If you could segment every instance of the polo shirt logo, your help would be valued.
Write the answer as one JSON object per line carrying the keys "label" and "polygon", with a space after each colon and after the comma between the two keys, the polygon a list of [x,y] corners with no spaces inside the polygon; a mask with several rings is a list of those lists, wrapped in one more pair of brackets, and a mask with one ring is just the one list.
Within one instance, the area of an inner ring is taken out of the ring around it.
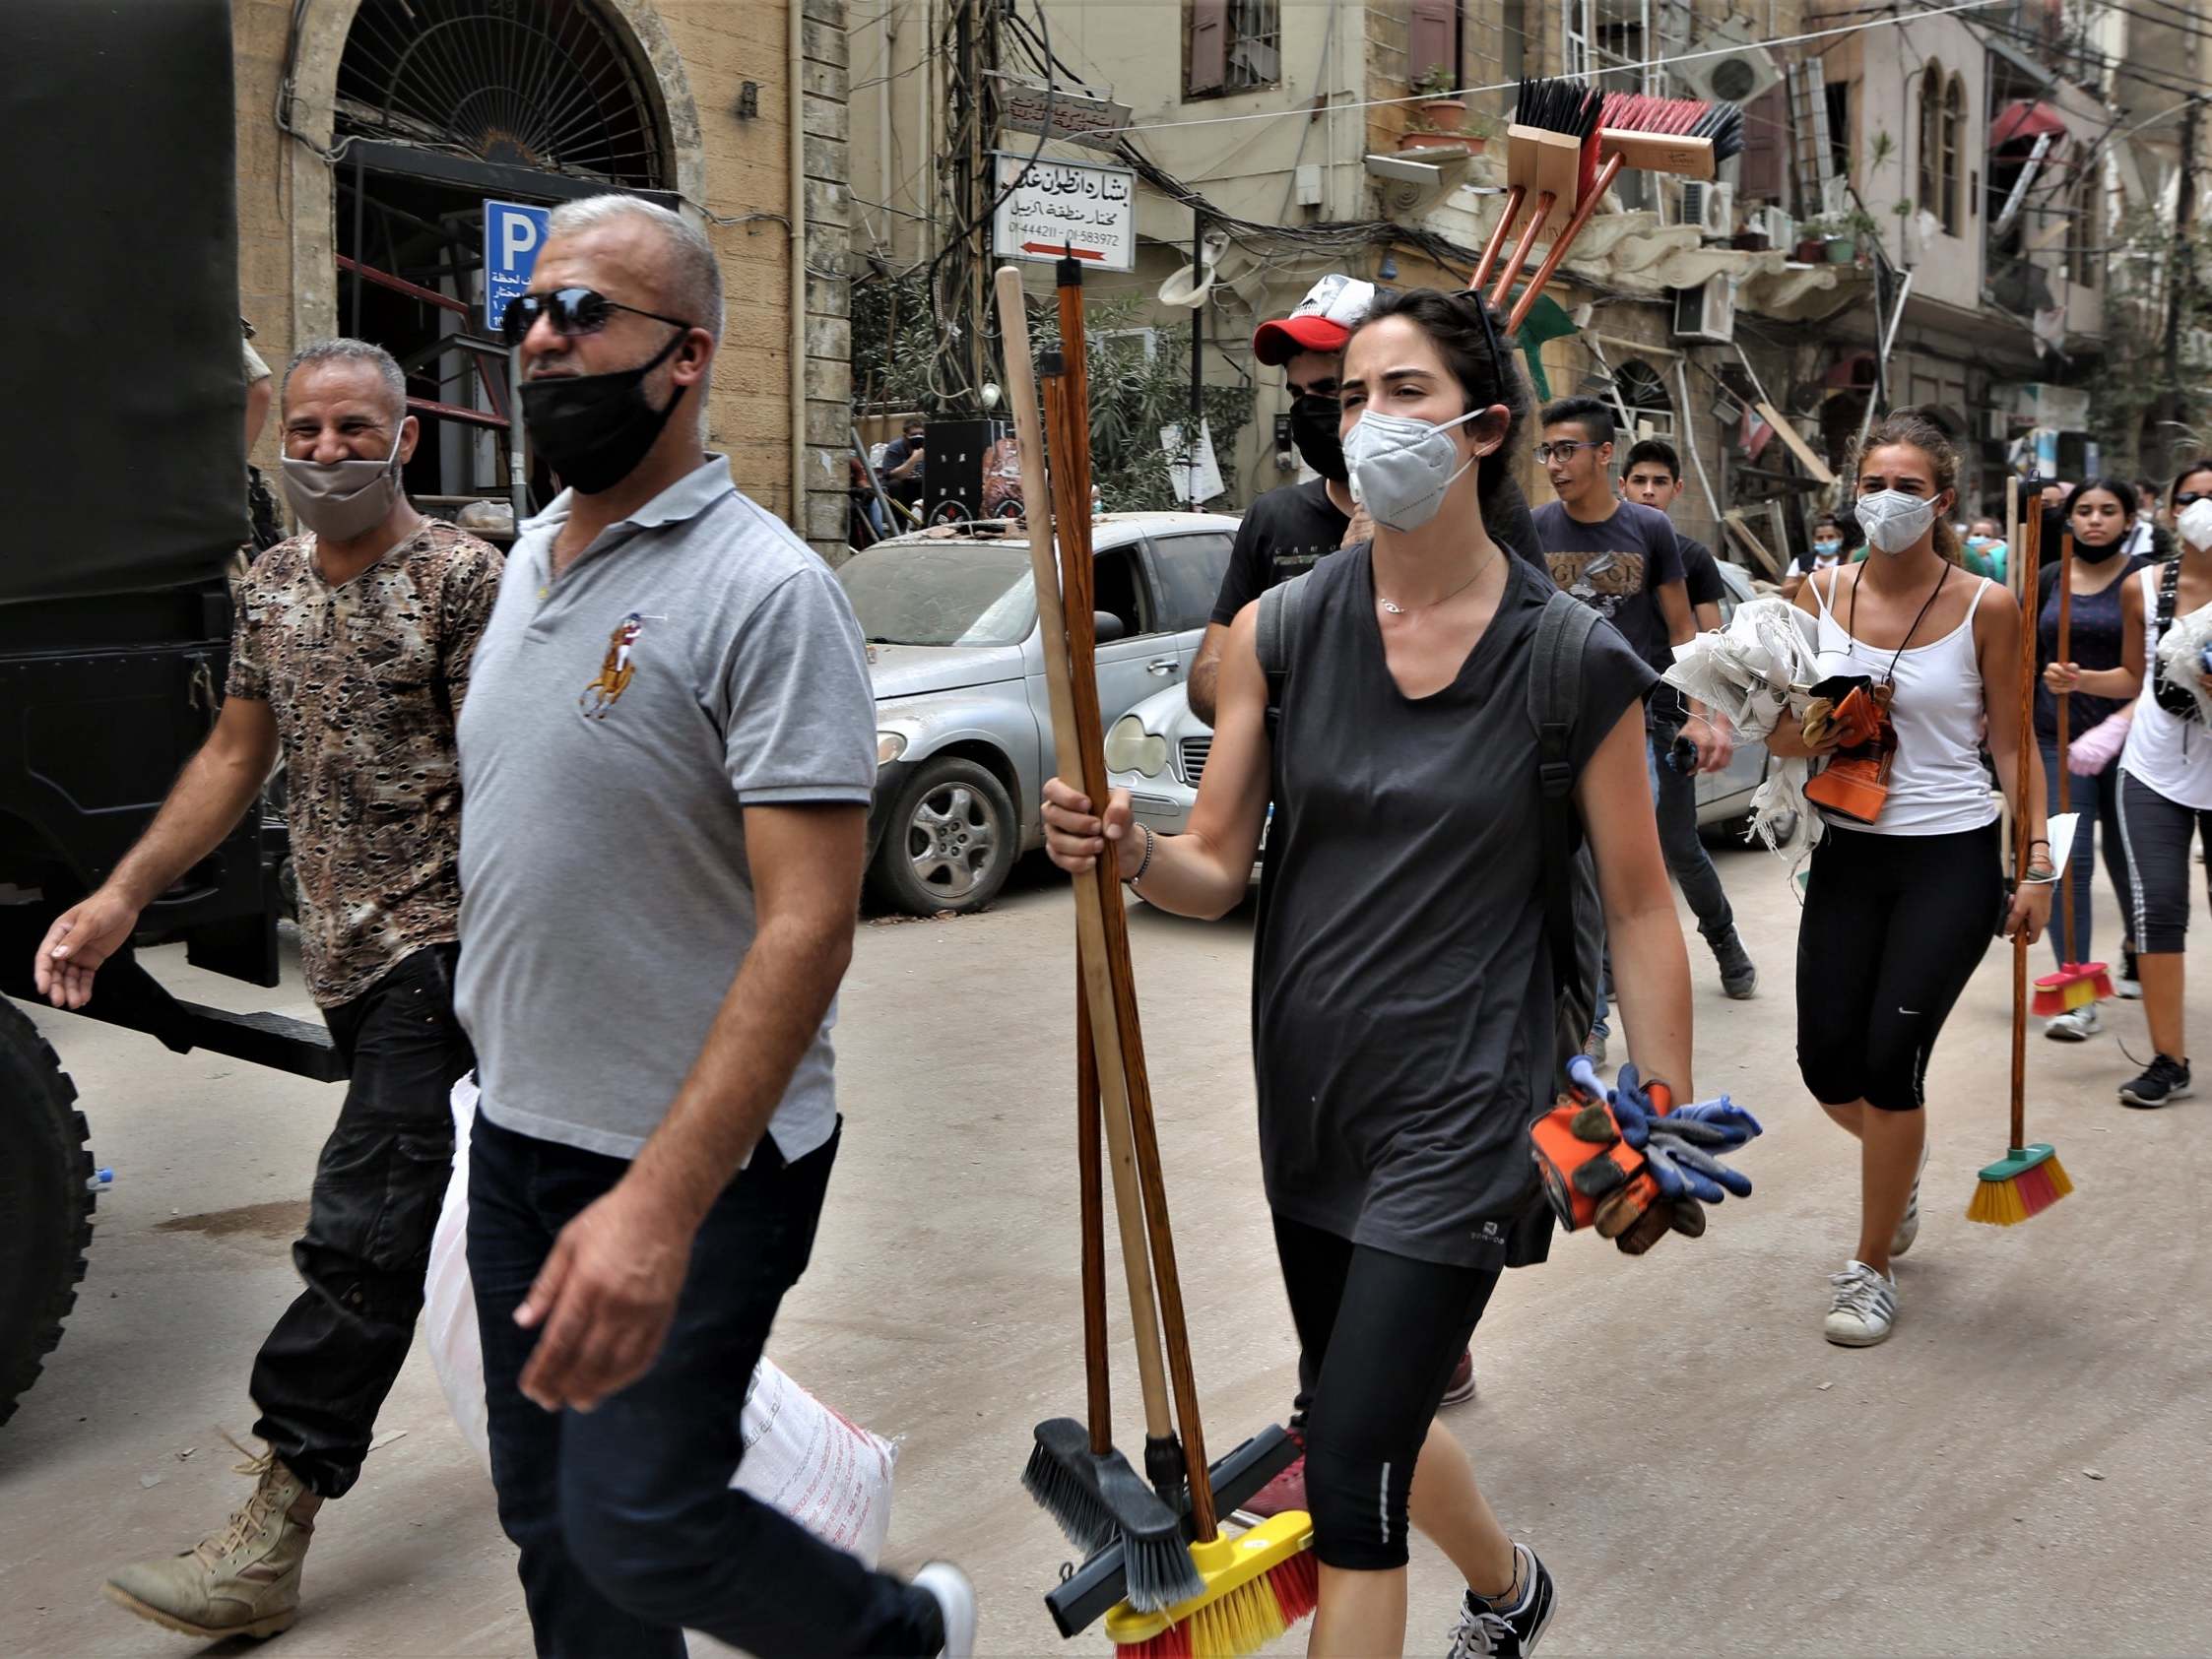
{"label": "polo shirt logo", "polygon": [[632,650],[643,630],[645,618],[640,613],[630,612],[611,632],[609,646],[598,674],[588,683],[579,699],[579,711],[585,720],[605,720],[633,678],[636,670]]}

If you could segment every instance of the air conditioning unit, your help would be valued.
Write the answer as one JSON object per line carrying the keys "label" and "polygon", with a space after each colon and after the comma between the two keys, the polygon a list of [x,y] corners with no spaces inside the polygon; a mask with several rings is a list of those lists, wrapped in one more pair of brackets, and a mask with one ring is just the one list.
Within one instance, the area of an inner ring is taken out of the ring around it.
{"label": "air conditioning unit", "polygon": [[1674,289],[1674,311],[1672,331],[1674,338],[1711,344],[1728,344],[1734,340],[1734,278],[1724,275],[1714,277],[1698,287]]}
{"label": "air conditioning unit", "polygon": [[1688,45],[1684,60],[1669,66],[1669,74],[1686,85],[1693,95],[1708,101],[1722,101],[1744,105],[1783,81],[1784,71],[1770,51],[1736,31],[1718,31]]}
{"label": "air conditioning unit", "polygon": [[1681,182],[1681,204],[1678,223],[1696,227],[1709,237],[1728,237],[1734,233],[1734,185],[1686,179]]}
{"label": "air conditioning unit", "polygon": [[1787,252],[1794,248],[1797,238],[1796,223],[1786,209],[1770,205],[1758,211],[1752,223],[1753,227],[1763,232],[1770,248]]}

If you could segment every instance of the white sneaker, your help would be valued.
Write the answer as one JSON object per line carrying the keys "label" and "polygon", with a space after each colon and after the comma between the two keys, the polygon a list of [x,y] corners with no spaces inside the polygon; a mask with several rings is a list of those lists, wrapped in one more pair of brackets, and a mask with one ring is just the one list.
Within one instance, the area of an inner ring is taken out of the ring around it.
{"label": "white sneaker", "polygon": [[1855,1347],[1869,1347],[1885,1341],[1893,1331],[1896,1312],[1896,1288],[1893,1280],[1853,1258],[1843,1272],[1830,1276],[1834,1290],[1831,1307],[1825,1320],[1824,1333],[1830,1343]]}
{"label": "white sneaker", "polygon": [[940,1562],[928,1563],[913,1576],[912,1585],[930,1594],[939,1603],[946,1640],[939,1652],[943,1659],[973,1659],[977,1632],[976,1599],[972,1583],[960,1568],[948,1563]]}
{"label": "white sneaker", "polygon": [[1890,1248],[1892,1257],[1908,1252],[1916,1241],[1919,1226],[1919,1198],[1921,1181],[1927,1159],[1927,1149],[1924,1143],[1905,1212],[1893,1234]]}
{"label": "white sneaker", "polygon": [[2101,1033],[2104,1029],[2096,1003],[2089,1003],[2081,1007],[2052,1017],[2046,1022],[2043,1034],[2047,1039],[2064,1042],[2080,1042]]}

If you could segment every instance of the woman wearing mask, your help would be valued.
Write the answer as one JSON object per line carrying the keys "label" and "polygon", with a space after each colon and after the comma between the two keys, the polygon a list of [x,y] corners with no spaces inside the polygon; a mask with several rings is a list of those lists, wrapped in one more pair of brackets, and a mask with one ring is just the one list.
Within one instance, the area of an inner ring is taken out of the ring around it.
{"label": "woman wearing mask", "polygon": [[[1375,537],[1316,565],[1286,608],[1276,710],[1257,644],[1261,601],[1238,613],[1225,654],[1212,750],[1187,833],[1163,837],[1133,828],[1127,795],[1118,791],[1103,811],[1056,780],[1046,788],[1050,855],[1073,872],[1105,856],[1151,906],[1215,919],[1242,902],[1270,798],[1275,804],[1254,957],[1254,1035],[1263,1171],[1311,1400],[1306,1478],[1322,1582],[1311,1654],[1399,1654],[1404,1645],[1408,1520],[1449,1555],[1467,1584],[1454,1654],[1526,1654],[1552,1614],[1551,1580],[1531,1552],[1501,1530],[1458,1442],[1431,1422],[1447,1377],[1499,1279],[1514,1225],[1540,1204],[1526,1133],[1552,1099],[1557,1036],[1544,913],[1543,798],[1527,695],[1538,620],[1556,590],[1543,569],[1504,551],[1483,525],[1482,502],[1501,488],[1528,400],[1479,297],[1416,289],[1383,296],[1350,337],[1342,371],[1343,451]],[[1687,1097],[1691,1042],[1688,966],[1650,803],[1642,707],[1653,673],[1612,629],[1596,629],[1584,652],[1579,721],[1570,738],[1574,801],[1594,852],[1618,987],[1637,1061]]]}
{"label": "woman wearing mask", "polygon": [[1969,526],[1965,543],[1965,565],[1971,571],[2001,583],[2006,580],[2006,562],[2008,550],[2000,523],[1985,516],[1974,520]]}
{"label": "woman wearing mask", "polygon": [[2143,1073],[2118,1091],[2122,1104],[2155,1109],[2192,1094],[2182,1016],[2183,951],[2187,922],[2192,829],[2212,847],[2212,739],[2187,689],[2168,684],[2158,671],[2156,649],[2173,620],[2212,605],[2212,458],[2193,463],[2175,480],[2169,503],[2182,548],[2179,559],[2145,567],[2128,582],[2137,595],[2148,679],[2138,697],[2119,766],[2117,826],[2130,877],[2128,910],[2136,943],[2143,1003],[2155,1055]]}
{"label": "woman wearing mask", "polygon": [[1831,569],[1843,562],[1845,555],[1844,528],[1833,516],[1823,515],[1814,525],[1808,549],[1798,556],[1782,586],[1783,597],[1794,600],[1807,577],[1817,572]]}
{"label": "woman wearing mask", "polygon": [[[2058,695],[2069,695],[2069,735],[2075,742],[2127,705],[2142,684],[2143,612],[2140,586],[2123,579],[2137,566],[2124,552],[2130,541],[2132,486],[2121,479],[2094,479],[2075,486],[2067,499],[2063,518],[2073,541],[2068,661],[2057,660],[2061,560],[2048,550],[2040,575],[2036,656],[2042,674],[2035,707],[2036,738],[2042,755],[2049,810],[2056,811],[2060,770],[2056,751]],[[2069,858],[2071,909],[2061,902],[2050,935],[2057,966],[2092,961],[2092,905],[2096,842],[2102,837],[2108,875],[2124,916],[2129,885],[2117,832],[2117,755],[2095,770],[2068,777],[2069,807],[2081,814]],[[2080,1042],[2103,1031],[2099,1007],[2094,1002],[2046,1021],[2044,1035],[2053,1041]],[[2135,986],[2134,950],[2123,943],[2119,977],[2123,993]]]}
{"label": "woman wearing mask", "polygon": [[[2034,939],[2049,914],[2050,869],[2040,805],[2044,792],[2031,770],[2030,879],[2005,908],[1997,808],[1979,755],[1984,737],[2007,797],[2017,798],[2018,768],[2039,765],[2020,729],[2021,608],[2001,586],[1964,572],[1947,515],[1955,500],[1959,456],[1939,429],[1921,417],[1895,415],[1873,429],[1855,471],[1857,515],[1870,542],[1866,561],[1809,578],[1796,604],[1814,616],[1822,675],[1863,677],[1886,714],[1891,752],[1884,799],[1861,802],[1857,819],[1823,808],[1825,833],[1813,855],[1800,926],[1797,1048],[1803,1082],[1835,1122],[1858,1140],[1862,1213],[1856,1251],[1833,1279],[1824,1334],[1838,1345],[1871,1346],[1890,1336],[1898,1310],[1892,1262],[1917,1237],[1919,1176],[1925,1159],[1924,1068],[1946,1017],[1987,948],[1993,920]],[[1768,739],[1778,756],[1830,756],[1839,743],[1833,731],[1813,743],[1786,721]]]}

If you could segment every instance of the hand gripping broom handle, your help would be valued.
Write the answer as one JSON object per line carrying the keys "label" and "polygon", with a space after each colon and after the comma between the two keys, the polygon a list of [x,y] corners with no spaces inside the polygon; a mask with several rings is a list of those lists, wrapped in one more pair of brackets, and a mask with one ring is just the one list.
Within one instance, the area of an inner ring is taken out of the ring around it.
{"label": "hand gripping broom handle", "polygon": [[[2026,762],[2027,744],[2032,740],[2036,672],[2033,635],[2024,628],[2021,640],[2020,727],[2016,752],[2014,875],[2017,890],[2026,881],[2030,851],[2025,829],[2031,824],[2029,795],[2030,770]],[[2025,1147],[2024,1113],[2029,944],[2024,929],[2015,933],[2013,971],[2014,992],[2009,1138],[2008,1150]],[[2037,594],[2041,548],[2041,492],[2030,496],[2022,525],[2025,555],[2021,559],[2024,595]]]}
{"label": "hand gripping broom handle", "polygon": [[[1178,1426],[1182,1435],[1195,1538],[1202,1543],[1215,1539],[1216,1521],[1143,1050],[1126,915],[1115,859],[1106,856],[1095,869],[1104,951],[1088,957],[1094,1024],[1100,1028],[1102,1053],[1108,1029],[1118,1042]],[[1086,352],[1080,264],[1070,257],[1056,267],[1064,371],[1047,382],[1047,414],[1053,440],[1052,479],[1064,576],[1073,603],[1066,606],[1068,660],[1084,795],[1103,812],[1109,794],[1094,667],[1089,430]],[[1099,980],[1111,989],[1110,1006],[1100,1007]]]}
{"label": "hand gripping broom handle", "polygon": [[[1094,982],[1086,965],[1105,958],[1098,887],[1079,878],[1073,883],[1078,925],[1078,958],[1086,1020],[1078,1028],[1080,1054],[1088,1056],[1109,1110],[1103,1113],[1147,1432],[1156,1440],[1173,1432],[1126,1100],[1121,1052],[1115,1043],[1097,1044],[1096,1033],[1115,1030],[1110,991]],[[1064,779],[1080,788],[1077,728],[1053,532],[1054,516],[1019,271],[1002,267],[996,279],[1008,402],[1016,429],[1033,582],[1038,606],[1057,759]],[[1094,1414],[1104,1398],[1105,1348],[1090,1349],[1093,1326],[1089,1273],[1092,1245],[1088,1230],[1084,1242],[1086,1360]],[[1093,1451],[1111,1443],[1110,1423],[1096,1414],[1089,1425]],[[1095,1159],[1096,1126],[1083,1128],[1084,1146]],[[1104,1309],[1100,1303],[1095,1329],[1103,1335]],[[1103,1237],[1097,1241],[1102,1295]]]}
{"label": "hand gripping broom handle", "polygon": [[1569,222],[1554,240],[1542,263],[1515,305],[1505,331],[1509,336],[1517,332],[1600,201],[1625,165],[1625,157],[1617,152],[1610,156],[1590,190],[1584,194]]}
{"label": "hand gripping broom handle", "polygon": [[[2070,530],[2062,535],[2058,583],[2058,611],[2055,661],[2070,662],[2070,608],[2074,539]],[[2069,780],[2067,761],[2069,737],[2070,693],[2055,695],[2055,746],[2057,813],[2064,815],[2069,809]],[[2080,960],[2076,940],[2072,869],[2074,861],[2069,849],[2069,861],[2061,873],[2059,911],[2063,967],[2070,968]],[[2034,631],[2024,630],[2024,649],[2033,653]],[[2035,629],[2040,631],[2040,606]],[[2023,733],[2023,745],[2029,735]]]}
{"label": "hand gripping broom handle", "polygon": [[1512,183],[1506,192],[1500,216],[1468,284],[1469,290],[1479,293],[1488,281],[1521,210],[1527,194],[1526,185]]}

